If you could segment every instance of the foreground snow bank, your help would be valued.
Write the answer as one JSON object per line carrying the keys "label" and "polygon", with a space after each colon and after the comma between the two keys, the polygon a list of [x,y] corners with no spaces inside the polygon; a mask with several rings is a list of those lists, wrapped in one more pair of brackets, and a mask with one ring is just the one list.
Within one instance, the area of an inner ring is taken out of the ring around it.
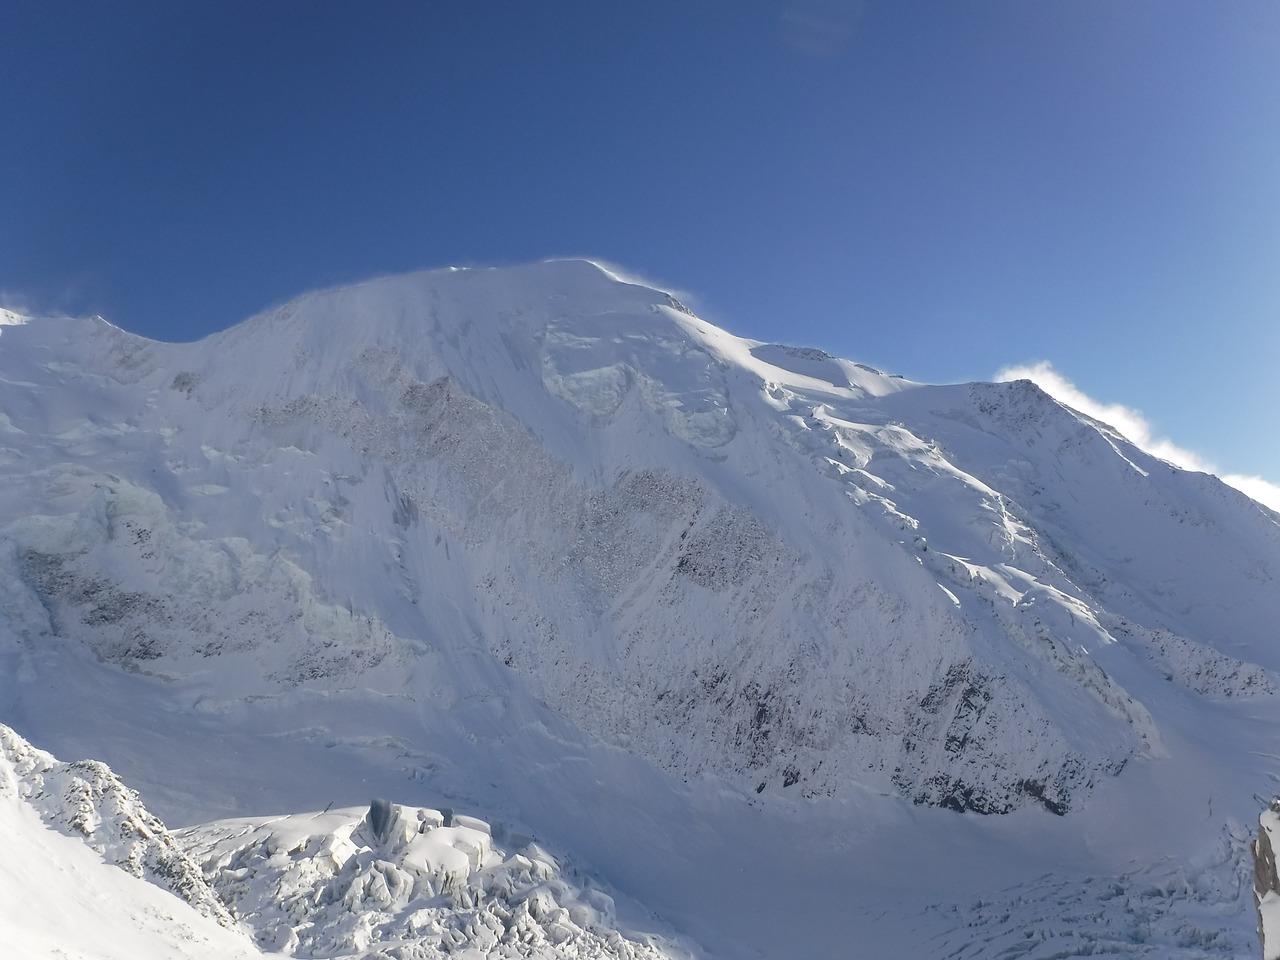
{"label": "foreground snow bank", "polygon": [[0,725],[0,836],[4,842],[4,855],[0,857],[0,945],[6,958],[25,960],[52,957],[76,960],[248,960],[262,956],[232,924],[232,918],[169,833],[105,765],[91,761],[64,764],[32,746],[6,726]]}
{"label": "foreground snow bank", "polygon": [[0,798],[23,802],[38,814],[44,823],[63,834],[81,839],[103,859],[135,877],[154,883],[186,901],[198,912],[229,928],[234,922],[215,893],[208,887],[195,863],[182,850],[161,821],[147,811],[136,792],[128,788],[105,764],[92,760],[64,763],[31,745],[10,728],[0,724]]}

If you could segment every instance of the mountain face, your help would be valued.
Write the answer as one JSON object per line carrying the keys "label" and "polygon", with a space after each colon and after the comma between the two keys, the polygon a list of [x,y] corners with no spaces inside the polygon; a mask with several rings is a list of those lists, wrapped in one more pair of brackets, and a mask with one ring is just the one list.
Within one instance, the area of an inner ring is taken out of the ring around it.
{"label": "mountain face", "polygon": [[[696,317],[672,296],[576,261],[497,270],[438,270],[309,295],[196,344],[150,343],[100,321],[9,318],[0,331],[0,717],[46,747],[110,760],[171,823],[266,815],[396,795],[428,809],[459,803],[580,853],[625,902],[642,901],[717,956],[841,956],[840,943],[941,949],[953,925],[978,927],[993,952],[1019,921],[1018,909],[954,906],[984,883],[998,890],[1060,871],[1063,901],[1078,902],[1114,954],[1231,955],[1252,923],[1241,835],[1278,769],[1266,740],[1280,667],[1280,517],[1210,476],[1183,471],[1144,453],[1112,429],[1061,405],[1028,382],[924,386],[813,350],[739,339]],[[1105,884],[1137,887],[1180,863],[1189,906],[1151,905],[1142,940],[1127,939]],[[802,932],[778,933],[769,910],[783,910]],[[1044,938],[1045,957],[1089,924]]]}

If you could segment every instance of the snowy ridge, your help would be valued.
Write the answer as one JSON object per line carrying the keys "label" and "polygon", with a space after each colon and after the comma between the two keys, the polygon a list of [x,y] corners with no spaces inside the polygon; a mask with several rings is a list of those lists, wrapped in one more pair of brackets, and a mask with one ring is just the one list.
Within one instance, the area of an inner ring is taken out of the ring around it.
{"label": "snowy ridge", "polygon": [[[621,281],[587,262],[563,262],[504,269],[424,272],[308,295],[198,344],[145,342],[101,321],[36,320],[0,331],[0,714],[55,748],[109,759],[174,823],[359,802],[374,792],[431,809],[449,801],[553,839],[615,885],[725,956],[787,956],[766,924],[765,890],[808,918],[813,956],[835,955],[841,924],[800,869],[820,822],[823,847],[863,856],[884,830],[904,849],[948,848],[960,864],[980,838],[1010,851],[1004,872],[984,880],[991,895],[1044,874],[1123,878],[1219,850],[1225,824],[1252,819],[1254,793],[1269,793],[1280,766],[1262,733],[1280,721],[1274,686],[1280,666],[1280,517],[1210,477],[1172,468],[1027,383],[923,386],[813,349],[742,340],[706,323],[665,292]],[[1175,944],[1178,918],[1217,897],[1224,924],[1244,923],[1237,860],[1216,855],[1213,877],[1149,941]],[[921,892],[903,877],[900,903],[856,922],[911,938]],[[52,708],[58,698],[112,721],[100,732]],[[1024,858],[1051,834],[1057,860],[1036,872]],[[858,886],[845,860],[832,859],[821,883]],[[771,862],[776,888],[749,878],[755,862]],[[1009,815],[989,825],[937,810]],[[1077,892],[1082,911],[1106,890],[1089,883]],[[656,865],[679,862],[690,880],[675,882]]]}
{"label": "snowy ridge", "polygon": [[20,799],[37,812],[43,821],[65,835],[80,838],[99,855],[131,875],[166,889],[192,906],[199,913],[228,928],[234,921],[217,895],[208,887],[198,866],[185,853],[160,820],[147,812],[136,792],[127,788],[105,764],[92,760],[64,763],[30,745],[8,727],[0,724],[0,797]]}
{"label": "snowy ridge", "polygon": [[51,956],[71,960],[256,960],[262,956],[231,922],[228,912],[166,829],[104,765],[93,761],[61,763],[26,742],[9,728],[0,725],[0,830],[5,852],[0,859],[0,945],[11,960],[45,960]]}
{"label": "snowy ridge", "polygon": [[204,866],[213,885],[250,926],[262,948],[299,957],[377,957],[395,960],[429,960],[461,954],[489,958],[609,958],[647,960],[691,955],[653,936],[619,934],[612,897],[564,871],[556,859],[527,837],[501,832],[496,839],[488,823],[460,815],[375,801],[366,812],[356,808],[321,813],[212,823],[180,832],[181,841]]}

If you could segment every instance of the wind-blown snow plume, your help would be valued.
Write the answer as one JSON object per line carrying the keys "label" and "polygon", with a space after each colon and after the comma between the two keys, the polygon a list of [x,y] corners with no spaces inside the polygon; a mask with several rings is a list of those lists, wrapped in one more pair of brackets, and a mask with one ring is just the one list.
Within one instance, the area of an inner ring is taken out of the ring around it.
{"label": "wind-blown snow plume", "polygon": [[1045,360],[1036,363],[1003,367],[994,376],[995,381],[1031,380],[1052,396],[1075,409],[1111,425],[1147,452],[1184,468],[1213,474],[1271,509],[1280,511],[1280,485],[1257,476],[1224,472],[1205,457],[1181,446],[1168,438],[1159,435],[1142,412],[1125,405],[1100,401],[1088,395]]}

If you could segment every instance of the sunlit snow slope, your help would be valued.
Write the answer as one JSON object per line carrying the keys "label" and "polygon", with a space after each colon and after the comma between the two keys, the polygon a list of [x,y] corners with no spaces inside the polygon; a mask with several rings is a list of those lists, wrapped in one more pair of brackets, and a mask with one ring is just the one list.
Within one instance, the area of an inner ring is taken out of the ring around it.
{"label": "sunlit snow slope", "polygon": [[[927,387],[810,349],[743,341],[699,319],[669,295],[576,260],[509,269],[432,271],[309,295],[195,345],[149,343],[98,320],[14,320],[0,331],[1,719],[55,752],[107,758],[173,823],[365,803],[376,794],[431,806],[459,803],[574,851],[628,901],[644,902],[716,956],[849,956],[850,937],[869,955],[995,956],[1016,941],[1030,958],[1084,945],[1097,955],[1212,956],[1250,949],[1253,922],[1242,857],[1256,794],[1271,794],[1280,612],[1280,517],[1217,480],[1152,459],[1111,429],[1062,406],[1028,382]],[[1060,883],[1062,908],[1023,923],[1035,883]]]}
{"label": "sunlit snow slope", "polygon": [[0,833],[5,849],[0,861],[0,945],[7,960],[248,960],[262,956],[236,928],[219,898],[205,883],[199,868],[179,847],[165,828],[103,764],[92,762],[60,763],[0,724]]}

